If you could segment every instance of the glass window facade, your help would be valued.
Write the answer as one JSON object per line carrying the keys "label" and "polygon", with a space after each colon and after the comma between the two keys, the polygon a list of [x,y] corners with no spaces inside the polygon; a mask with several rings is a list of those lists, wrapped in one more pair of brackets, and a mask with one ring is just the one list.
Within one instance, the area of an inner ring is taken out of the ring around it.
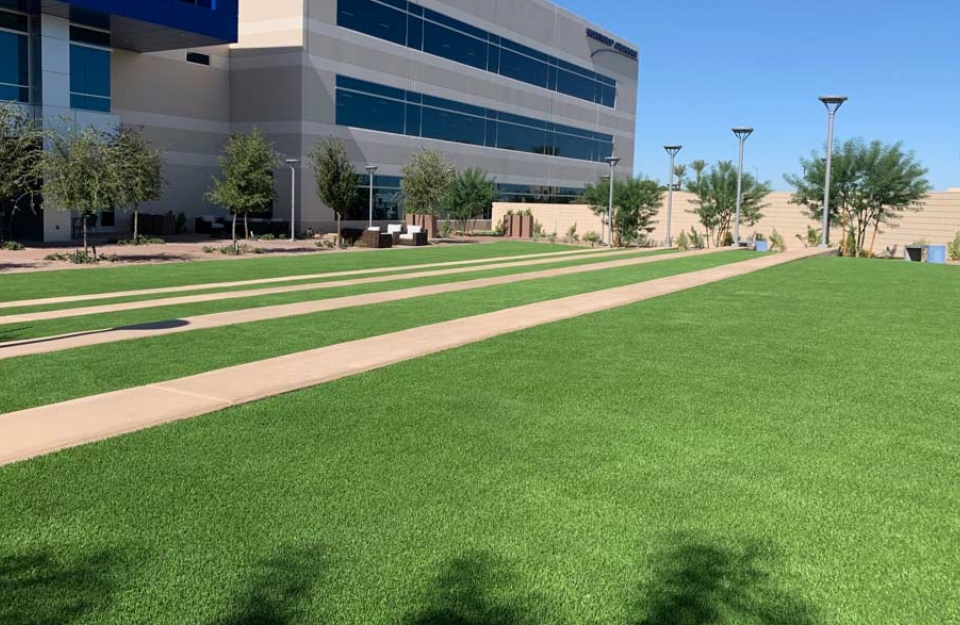
{"label": "glass window facade", "polygon": [[[374,180],[374,207],[373,216],[374,220],[398,220],[402,218],[402,210],[400,177],[375,175]],[[369,212],[370,175],[363,173],[360,177],[360,185],[357,199],[347,212],[346,219],[351,220],[366,220]]]}
{"label": "glass window facade", "polygon": [[0,10],[0,102],[29,102],[29,78],[28,17],[23,14]]}
{"label": "glass window facade", "polygon": [[580,99],[610,107],[615,107],[616,83],[614,79],[545,54],[405,0],[338,0],[338,25],[356,31],[457,62]]}
{"label": "glass window facade", "polygon": [[110,45],[109,33],[71,26],[70,65],[70,78],[71,108],[103,112],[111,112],[111,50],[105,47],[94,47],[88,44]]}
{"label": "glass window facade", "polygon": [[419,137],[596,162],[602,162],[613,153],[613,137],[609,135],[483,108],[412,92],[383,86],[343,76],[337,76],[336,100],[338,125]]}

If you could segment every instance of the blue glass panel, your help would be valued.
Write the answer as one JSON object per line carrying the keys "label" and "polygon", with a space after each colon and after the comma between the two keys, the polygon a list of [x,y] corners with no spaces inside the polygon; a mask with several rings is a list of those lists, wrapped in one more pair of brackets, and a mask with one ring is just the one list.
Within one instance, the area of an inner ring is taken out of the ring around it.
{"label": "blue glass panel", "polygon": [[487,43],[469,36],[429,22],[424,22],[424,36],[423,51],[444,58],[485,70],[487,66]]}
{"label": "blue glass panel", "polygon": [[557,133],[554,137],[555,156],[590,161],[596,160],[597,152],[594,141],[565,134]]}
{"label": "blue glass panel", "polygon": [[535,60],[503,48],[500,55],[500,75],[512,78],[530,84],[546,88],[548,76],[548,65],[544,62]]}
{"label": "blue glass panel", "polygon": [[461,21],[453,19],[429,9],[425,9],[424,16],[425,19],[483,40],[487,40],[488,36],[486,31],[472,26]]}
{"label": "blue glass panel", "polygon": [[0,102],[20,102],[27,103],[29,100],[29,89],[25,87],[19,87],[0,84]]}
{"label": "blue glass panel", "polygon": [[616,95],[616,87],[605,84],[600,84],[601,99],[600,103],[611,108],[615,107]]}
{"label": "blue glass panel", "polygon": [[541,154],[551,154],[553,150],[552,141],[547,139],[547,134],[545,130],[526,127],[501,122],[498,127],[497,140],[497,148]]}
{"label": "blue glass panel", "polygon": [[[5,32],[0,32],[0,83],[4,83],[9,86],[27,86],[29,77],[28,60],[28,38],[24,35]],[[19,100],[19,97],[4,97],[3,100]]]}
{"label": "blue glass panel", "polygon": [[107,97],[111,96],[110,73],[111,54],[107,51],[76,45],[70,45],[70,89],[72,93]]}
{"label": "blue glass panel", "polygon": [[421,106],[413,104],[406,104],[406,119],[405,134],[412,136],[421,136],[422,122],[422,110]]}
{"label": "blue glass panel", "polygon": [[337,125],[348,126],[399,134],[404,134],[405,122],[405,107],[403,103],[376,96],[360,94],[338,90],[337,97]]}
{"label": "blue glass panel", "polygon": [[594,80],[561,69],[558,76],[557,91],[564,94],[590,101],[595,101],[597,88],[599,84]]}
{"label": "blue glass panel", "polygon": [[487,109],[431,96],[423,95],[421,100],[425,106],[429,106],[437,108],[442,108],[459,112],[479,117],[486,117]]}
{"label": "blue glass panel", "polygon": [[499,112],[497,117],[502,122],[506,122],[521,125],[533,126],[539,129],[544,129],[546,126],[546,121],[538,120],[532,118],[501,112]]}
{"label": "blue glass panel", "polygon": [[546,54],[539,52],[533,49],[504,38],[505,39],[501,39],[501,47],[526,55],[544,63],[547,63],[549,58]]}
{"label": "blue glass panel", "polygon": [[450,111],[446,111],[424,107],[422,111],[423,122],[421,136],[448,141],[483,146],[485,139],[485,126],[486,120]]}
{"label": "blue glass panel", "polygon": [[402,45],[406,45],[407,39],[407,15],[401,11],[370,0],[338,0],[337,22],[339,26],[347,28]]}
{"label": "blue glass panel", "polygon": [[75,94],[71,94],[71,108],[76,109],[88,110],[109,113],[111,109],[111,104],[109,98],[104,98]]}
{"label": "blue glass panel", "polygon": [[338,88],[344,88],[373,94],[382,95],[386,97],[401,100],[405,100],[406,92],[402,90],[356,79],[338,75],[336,83]]}
{"label": "blue glass panel", "polygon": [[423,33],[424,23],[422,18],[408,14],[407,19],[407,47],[417,50],[423,50]]}
{"label": "blue glass panel", "polygon": [[485,122],[485,136],[484,145],[488,147],[496,147],[497,143],[497,132],[498,122],[493,119],[487,119]]}

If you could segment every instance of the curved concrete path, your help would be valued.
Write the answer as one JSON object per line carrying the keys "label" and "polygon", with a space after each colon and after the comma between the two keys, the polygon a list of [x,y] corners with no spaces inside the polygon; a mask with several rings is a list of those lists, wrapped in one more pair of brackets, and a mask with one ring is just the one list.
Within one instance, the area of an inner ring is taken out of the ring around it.
{"label": "curved concrete path", "polygon": [[316,280],[358,275],[371,275],[394,272],[414,271],[418,269],[425,269],[527,260],[548,257],[558,257],[562,259],[569,257],[609,252],[606,248],[590,248],[578,250],[485,258],[399,266],[352,270],[227,282],[220,282],[115,292],[9,301],[0,302],[0,310],[5,309],[86,301],[178,293],[224,288],[229,288],[309,280]]}
{"label": "curved concrete path", "polygon": [[[0,343],[0,360],[134,339],[152,337],[237,324],[276,319],[367,305],[462,291],[519,282],[612,269],[721,252],[728,248],[716,250],[700,250],[675,254],[634,254],[625,259],[471,280],[365,294],[222,312],[123,327],[88,331],[55,336]],[[365,279],[349,282],[360,284],[383,281],[381,279]],[[466,270],[453,270],[452,273],[464,273]],[[446,271],[435,275],[449,275]],[[522,262],[515,266],[528,266]]]}
{"label": "curved concrete path", "polygon": [[223,369],[176,380],[122,390],[0,416],[0,464],[9,463],[168,422],[189,418],[248,402],[312,386],[520,330],[642,301],[820,254],[818,249],[782,253],[671,277],[463,318]]}
{"label": "curved concrete path", "polygon": [[[566,257],[559,260],[551,258],[477,265],[451,269],[444,269],[324,282],[313,282],[306,284],[248,290],[212,293],[83,307],[0,316],[0,324],[5,325],[136,310],[140,310],[165,306],[170,306],[264,296],[388,282],[401,281],[520,267],[530,267],[567,261],[573,262],[579,259]],[[606,257],[619,257],[627,255],[646,256],[651,252],[639,252],[635,250],[623,250],[614,252],[607,252]]]}

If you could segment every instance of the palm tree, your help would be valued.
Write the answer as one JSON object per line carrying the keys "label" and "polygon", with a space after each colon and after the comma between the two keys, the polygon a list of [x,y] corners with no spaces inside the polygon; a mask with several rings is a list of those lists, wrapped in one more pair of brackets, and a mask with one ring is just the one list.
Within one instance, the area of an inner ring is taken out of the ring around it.
{"label": "palm tree", "polygon": [[695,173],[695,181],[698,186],[702,180],[703,176],[703,172],[707,169],[708,166],[706,160],[699,159],[690,163],[690,167]]}
{"label": "palm tree", "polygon": [[674,167],[674,174],[676,178],[676,189],[680,191],[683,187],[684,179],[686,175],[687,171],[687,166],[683,164],[679,164]]}

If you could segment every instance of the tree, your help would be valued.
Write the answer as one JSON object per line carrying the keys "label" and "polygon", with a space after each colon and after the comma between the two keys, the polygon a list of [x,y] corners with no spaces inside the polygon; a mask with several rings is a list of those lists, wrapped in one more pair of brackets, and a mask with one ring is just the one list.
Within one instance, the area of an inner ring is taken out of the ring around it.
{"label": "tree", "polygon": [[[640,176],[634,178],[618,179],[614,181],[614,198],[613,229],[615,236],[614,245],[619,246],[634,241],[653,231],[655,223],[654,218],[658,213],[662,203],[665,188],[653,180]],[[589,205],[594,213],[606,223],[609,204],[609,179],[601,179],[596,183],[587,185],[584,192],[583,201]]]}
{"label": "tree", "polygon": [[[873,231],[868,253],[872,255],[875,239],[882,225],[893,228],[906,210],[920,212],[923,208],[922,198],[931,191],[931,185],[925,177],[927,172],[917,160],[912,152],[904,152],[901,143],[886,145],[877,140],[868,144],[859,138],[838,144],[834,149],[831,172],[830,212],[829,219],[833,225],[839,225],[844,235],[844,253],[862,254],[866,249],[867,232]],[[804,214],[820,222],[822,218],[825,180],[825,163],[817,152],[813,152],[810,159],[800,159],[805,172],[802,176],[786,175],[785,180],[795,188],[791,202],[804,206]],[[847,250],[846,238],[853,240],[853,250]]]}
{"label": "tree", "polygon": [[84,253],[88,251],[88,216],[116,206],[118,199],[117,177],[112,168],[114,161],[110,134],[91,127],[80,129],[72,128],[51,136],[51,148],[43,153],[44,184],[43,189],[45,206],[52,206],[61,211],[78,211],[81,215]]}
{"label": "tree", "polygon": [[694,172],[695,178],[695,183],[699,184],[702,180],[704,172],[708,166],[707,161],[700,159],[691,162],[689,166]]}
{"label": "tree", "polygon": [[28,200],[31,207],[38,194],[43,174],[43,144],[48,135],[42,129],[39,123],[29,116],[25,108],[18,105],[0,102],[0,206],[9,206],[11,216],[17,211],[23,200]]}
{"label": "tree", "polygon": [[212,178],[212,187],[204,197],[207,201],[230,209],[233,215],[232,226],[232,240],[235,247],[237,243],[237,215],[244,215],[245,223],[248,213],[264,210],[276,197],[273,174],[279,163],[279,156],[257,127],[248,133],[234,133],[229,136],[219,160],[222,171],[222,178]]}
{"label": "tree", "polygon": [[[688,190],[694,194],[695,198],[689,201],[696,207],[690,213],[696,214],[710,236],[713,236],[715,246],[722,246],[729,236],[733,234],[736,210],[738,171],[731,161],[719,161],[707,174],[699,175],[697,180],[688,183]],[[741,225],[754,226],[763,216],[760,210],[764,207],[763,200],[772,191],[769,183],[757,181],[753,176],[745,172],[742,179],[742,198],[740,216]]]}
{"label": "tree", "polygon": [[359,193],[360,178],[349,159],[345,145],[342,141],[331,137],[317,143],[310,152],[309,157],[312,163],[317,195],[321,202],[333,210],[337,219],[337,244],[342,246],[342,220],[349,209],[358,199]]}
{"label": "tree", "polygon": [[111,138],[112,172],[117,178],[117,198],[119,207],[133,207],[133,241],[136,246],[140,243],[139,232],[139,206],[146,202],[158,200],[162,197],[163,180],[162,175],[163,160],[161,151],[150,143],[144,136],[141,129],[127,126],[120,126]]}
{"label": "tree", "polygon": [[683,187],[687,171],[687,166],[683,164],[679,164],[674,167],[674,175],[676,178],[676,189],[680,191]]}
{"label": "tree", "polygon": [[439,151],[423,150],[414,154],[410,161],[402,168],[403,178],[401,182],[402,193],[408,212],[437,216],[447,203],[451,187],[457,175],[455,166],[447,162]]}
{"label": "tree", "polygon": [[492,205],[497,196],[497,188],[495,180],[489,177],[483,169],[477,168],[469,168],[457,175],[451,187],[447,203],[447,214],[458,222],[458,228],[461,233],[466,233],[468,222],[482,216]]}

